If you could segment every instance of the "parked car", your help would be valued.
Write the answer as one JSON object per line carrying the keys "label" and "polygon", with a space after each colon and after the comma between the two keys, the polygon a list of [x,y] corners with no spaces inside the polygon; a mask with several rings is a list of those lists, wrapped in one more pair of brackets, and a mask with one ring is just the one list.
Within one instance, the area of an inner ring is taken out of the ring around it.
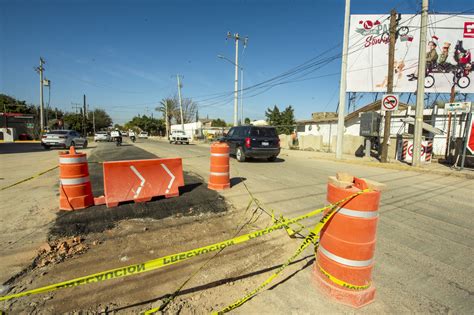
{"label": "parked car", "polygon": [[110,134],[106,131],[97,131],[94,136],[94,140],[95,142],[102,141],[110,141]]}
{"label": "parked car", "polygon": [[148,132],[145,132],[143,131],[139,133],[138,138],[145,139],[149,138],[148,137]]}
{"label": "parked car", "polygon": [[53,130],[43,135],[41,141],[41,145],[46,149],[50,149],[51,147],[55,147],[68,148],[72,146],[79,146],[83,148],[86,148],[88,144],[87,139],[83,137],[77,132],[73,130]]}
{"label": "parked car", "polygon": [[174,142],[175,144],[179,143],[184,144],[182,143],[189,144],[190,141],[190,137],[182,130],[173,130],[170,135],[169,138],[169,142],[170,144]]}
{"label": "parked car", "polygon": [[121,131],[122,136],[124,137],[128,137],[128,132],[126,131]]}
{"label": "parked car", "polygon": [[280,142],[275,127],[263,126],[237,126],[230,129],[227,135],[219,140],[227,143],[230,148],[230,154],[236,156],[236,158],[239,162],[243,162],[248,158],[259,158],[266,159],[269,161],[275,161],[280,151]]}

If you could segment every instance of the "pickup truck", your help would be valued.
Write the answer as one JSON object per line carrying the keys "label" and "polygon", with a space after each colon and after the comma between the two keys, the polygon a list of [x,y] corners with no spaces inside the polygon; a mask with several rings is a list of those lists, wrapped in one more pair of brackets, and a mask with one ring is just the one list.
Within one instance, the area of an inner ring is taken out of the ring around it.
{"label": "pickup truck", "polygon": [[184,131],[180,130],[173,130],[170,135],[169,138],[169,142],[170,144],[174,142],[176,145],[179,141],[179,143],[184,144],[182,143],[189,144],[190,140],[190,138]]}

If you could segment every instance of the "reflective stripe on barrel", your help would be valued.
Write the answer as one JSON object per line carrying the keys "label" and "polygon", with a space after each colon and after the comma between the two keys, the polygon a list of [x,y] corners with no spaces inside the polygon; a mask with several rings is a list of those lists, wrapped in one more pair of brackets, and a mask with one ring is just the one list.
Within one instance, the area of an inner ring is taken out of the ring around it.
{"label": "reflective stripe on barrel", "polygon": [[80,157],[60,157],[59,160],[60,164],[69,164],[86,163],[87,161],[87,160],[86,156],[82,156]]}
{"label": "reflective stripe on barrel", "polygon": [[213,176],[229,176],[229,173],[227,172],[210,172],[210,175]]}
{"label": "reflective stripe on barrel", "polygon": [[321,245],[318,247],[318,251],[321,251],[324,255],[332,260],[337,262],[341,264],[353,267],[365,267],[370,266],[373,262],[373,258],[366,260],[353,260],[342,257],[341,257],[330,252],[322,246]]}
{"label": "reflective stripe on barrel", "polygon": [[62,185],[77,185],[89,182],[90,181],[89,176],[84,176],[86,177],[72,178],[61,178],[60,181]]}
{"label": "reflective stripe on barrel", "polygon": [[343,214],[349,216],[361,218],[371,218],[378,217],[378,211],[363,211],[353,210],[345,208],[340,208],[337,213],[339,214]]}

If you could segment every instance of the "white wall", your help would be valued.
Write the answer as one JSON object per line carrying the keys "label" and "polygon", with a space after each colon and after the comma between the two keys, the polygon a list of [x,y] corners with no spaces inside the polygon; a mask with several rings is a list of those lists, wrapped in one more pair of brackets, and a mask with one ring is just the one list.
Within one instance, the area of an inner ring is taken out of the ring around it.
{"label": "white wall", "polygon": [[3,141],[8,142],[12,142],[17,139],[16,130],[15,128],[0,128],[0,132],[4,133],[3,134]]}
{"label": "white wall", "polygon": [[[323,145],[329,145],[331,137],[337,134],[337,122],[327,122],[315,123],[306,123],[304,132],[298,132],[298,134],[305,135],[321,135],[323,138]],[[403,122],[400,120],[408,116],[415,117],[415,109],[410,107],[406,110],[393,112],[392,117],[390,132],[392,136],[396,136],[397,134],[408,133],[409,129],[409,124]],[[436,117],[434,127],[447,132],[448,126],[448,116],[441,107],[440,109],[435,108],[434,111]],[[433,153],[439,156],[445,154],[446,146],[446,133],[439,135],[435,135],[433,141]],[[345,135],[359,136],[360,126],[360,118],[357,117],[345,122]],[[456,118],[456,123],[454,123],[455,118],[452,114],[451,125],[451,132],[455,129],[455,137],[463,137],[464,126],[466,118],[465,114],[462,115],[462,121],[460,124],[460,115],[458,114]],[[424,109],[424,116],[433,116],[433,109]],[[380,125],[381,135],[383,135],[384,117],[382,117]],[[425,122],[430,123],[425,120]]]}

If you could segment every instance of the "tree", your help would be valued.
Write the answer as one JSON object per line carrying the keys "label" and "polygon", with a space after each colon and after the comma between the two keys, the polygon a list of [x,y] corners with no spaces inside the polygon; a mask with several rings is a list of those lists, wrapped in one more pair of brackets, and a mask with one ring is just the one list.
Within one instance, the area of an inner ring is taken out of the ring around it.
{"label": "tree", "polygon": [[126,123],[125,126],[126,129],[134,129],[138,128],[143,131],[145,131],[153,135],[157,134],[161,134],[165,131],[164,120],[162,119],[158,119],[149,117],[145,115],[141,116],[136,116],[132,118],[132,120]]}
{"label": "tree", "polygon": [[250,118],[246,117],[244,121],[245,124],[248,125],[252,122],[251,121]]}
{"label": "tree", "polygon": [[177,104],[173,98],[165,98],[160,102],[160,106],[156,107],[155,110],[162,113],[162,116],[165,121],[166,129],[166,134],[168,137],[170,128],[171,122],[176,112]]}
{"label": "tree", "polygon": [[273,126],[277,126],[281,124],[281,114],[279,109],[277,105],[274,105],[273,109],[269,108],[266,110],[265,115],[267,117],[266,121],[267,119],[268,124]]}
{"label": "tree", "polygon": [[294,110],[290,104],[281,114],[281,123],[280,121],[281,126],[279,131],[282,133],[289,135],[290,134],[294,131],[295,120],[294,117]]}
{"label": "tree", "polygon": [[63,117],[65,128],[68,129],[74,130],[80,132],[82,131],[83,118],[82,114],[70,113],[66,113]]}
{"label": "tree", "polygon": [[[177,124],[181,124],[181,116],[178,96],[174,95],[173,97],[169,97],[165,98],[161,101],[159,106],[155,108],[155,110],[162,113],[163,120],[167,121],[166,120],[166,114],[167,112],[168,126],[169,126],[173,123]],[[184,123],[188,123],[195,122],[198,117],[197,108],[197,103],[189,98],[183,98],[182,101],[183,113],[183,117]],[[166,133],[169,134],[169,129]]]}
{"label": "tree", "polygon": [[225,121],[218,118],[219,119],[213,119],[211,123],[211,126],[214,127],[226,127],[226,123]]}
{"label": "tree", "polygon": [[96,109],[92,112],[88,112],[88,121],[90,122],[95,121],[95,129],[98,130],[105,129],[111,126],[112,126],[113,122],[110,116],[102,109]]}
{"label": "tree", "polygon": [[5,94],[0,94],[0,111],[4,112],[20,113],[27,114],[31,114],[35,111],[33,105],[27,105],[25,101],[20,101],[12,97]]}
{"label": "tree", "polygon": [[291,105],[285,108],[286,109],[281,113],[277,105],[274,105],[273,109],[269,108],[266,110],[265,115],[267,117],[267,121],[269,125],[276,126],[278,134],[290,134],[293,132],[295,123],[294,114],[294,110]]}

